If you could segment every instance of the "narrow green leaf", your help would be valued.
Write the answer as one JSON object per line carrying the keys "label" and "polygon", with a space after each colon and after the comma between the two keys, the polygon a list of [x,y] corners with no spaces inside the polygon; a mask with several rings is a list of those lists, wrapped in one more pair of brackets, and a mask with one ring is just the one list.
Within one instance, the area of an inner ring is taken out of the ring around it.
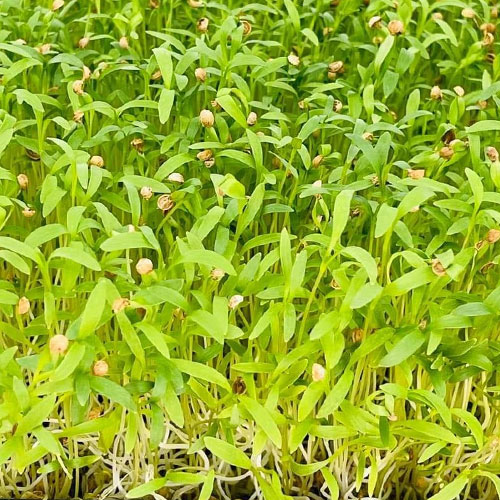
{"label": "narrow green leaf", "polygon": [[212,453],[224,461],[230,464],[243,469],[251,470],[253,466],[251,461],[244,452],[227,442],[213,437],[205,437],[204,441],[206,446],[210,451]]}

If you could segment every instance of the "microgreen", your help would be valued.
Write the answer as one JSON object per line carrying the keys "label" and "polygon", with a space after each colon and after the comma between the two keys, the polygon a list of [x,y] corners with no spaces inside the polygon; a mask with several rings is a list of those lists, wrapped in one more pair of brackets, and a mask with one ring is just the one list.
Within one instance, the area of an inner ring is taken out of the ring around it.
{"label": "microgreen", "polygon": [[497,5],[485,0],[263,0],[252,3],[191,0],[58,0],[41,2],[2,0],[0,12],[0,496],[35,498],[143,497],[201,499],[369,498],[390,499],[496,499],[500,494],[500,367],[499,316],[500,165],[499,154],[500,60],[496,55]]}

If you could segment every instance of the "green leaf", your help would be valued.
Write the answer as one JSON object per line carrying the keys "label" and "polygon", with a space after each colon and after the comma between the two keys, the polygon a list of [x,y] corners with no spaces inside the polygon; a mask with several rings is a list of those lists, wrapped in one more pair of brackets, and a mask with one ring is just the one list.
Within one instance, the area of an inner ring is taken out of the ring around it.
{"label": "green leaf", "polygon": [[38,256],[34,249],[29,245],[10,237],[0,236],[0,247],[10,250],[24,257],[27,257],[32,260],[36,262],[38,261]]}
{"label": "green leaf", "polygon": [[173,90],[162,89],[161,93],[158,107],[159,113],[159,119],[162,124],[166,123],[169,119],[174,101],[175,95],[175,91]]}
{"label": "green leaf", "polygon": [[350,305],[351,309],[357,309],[363,307],[368,304],[373,300],[380,295],[383,289],[381,286],[376,283],[367,283],[362,286],[354,296]]}
{"label": "green leaf", "polygon": [[0,250],[0,261],[4,261],[8,263],[16,269],[21,272],[25,274],[29,275],[31,271],[28,265],[21,256],[11,251],[7,250]]}
{"label": "green leaf", "polygon": [[393,296],[400,296],[414,289],[432,282],[436,277],[430,267],[421,267],[403,275],[385,287],[385,294]]}
{"label": "green leaf", "polygon": [[56,395],[51,395],[46,397],[34,405],[30,411],[26,415],[22,417],[18,424],[15,434],[17,436],[22,436],[26,434],[43,423],[54,409],[56,405]]}
{"label": "green leaf", "polygon": [[468,483],[469,479],[466,474],[461,474],[457,478],[447,485],[438,493],[432,496],[429,500],[452,500],[458,497],[461,492]]}
{"label": "green leaf", "polygon": [[21,104],[24,102],[26,103],[35,111],[42,113],[45,111],[42,103],[39,97],[31,92],[25,89],[17,89],[12,92],[16,95],[18,103]]}
{"label": "green leaf", "polygon": [[160,181],[166,177],[173,172],[177,171],[181,166],[188,162],[193,161],[193,159],[190,154],[185,153],[181,153],[170,158],[163,163],[159,168],[153,178]]}
{"label": "green leaf", "polygon": [[90,385],[93,391],[103,395],[111,400],[132,411],[137,411],[136,405],[130,393],[124,388],[111,380],[103,377],[91,376],[90,379]]}
{"label": "green leaf", "polygon": [[157,180],[147,177],[136,175],[126,175],[121,177],[119,181],[121,182],[130,184],[134,186],[139,189],[143,187],[149,187],[156,193],[170,193],[170,189],[163,183]]}
{"label": "green leaf", "polygon": [[151,343],[165,358],[170,359],[170,354],[169,349],[164,336],[156,327],[151,324],[142,322],[138,324],[138,328],[145,334],[147,338]]}
{"label": "green leaf", "polygon": [[58,258],[67,259],[87,267],[92,270],[96,271],[100,271],[101,267],[98,261],[90,254],[79,248],[69,247],[60,247],[53,251],[50,256],[50,260],[54,258]]}
{"label": "green leaf", "polygon": [[111,426],[112,422],[109,418],[105,417],[101,417],[93,420],[87,421],[71,427],[63,429],[59,434],[58,432],[58,437],[68,437],[81,436],[94,433],[97,433]]}
{"label": "green leaf", "polygon": [[205,437],[204,441],[206,446],[210,452],[227,463],[243,469],[250,470],[254,467],[251,461],[244,452],[227,442],[213,437]]}
{"label": "green leaf", "polygon": [[139,290],[133,297],[134,301],[147,305],[158,305],[166,302],[187,311],[189,308],[189,304],[183,295],[177,291],[166,286],[154,285]]}
{"label": "green leaf", "polygon": [[19,301],[19,297],[14,293],[6,290],[0,289],[0,304],[16,305]]}
{"label": "green leaf", "polygon": [[3,83],[6,84],[10,80],[11,80],[21,73],[33,66],[38,65],[42,65],[41,62],[33,58],[24,58],[17,61],[10,65],[3,75]]}
{"label": "green leaf", "polygon": [[43,244],[55,238],[57,238],[67,233],[67,229],[61,224],[50,224],[36,228],[26,237],[25,242],[28,246],[29,245],[34,248],[38,247]]}
{"label": "green leaf", "polygon": [[328,468],[324,467],[321,470],[321,472],[329,489],[330,493],[331,500],[339,500],[340,494],[339,487],[337,481],[333,475]]}
{"label": "green leaf", "polygon": [[136,331],[134,327],[127,316],[124,310],[117,312],[116,317],[119,325],[121,333],[125,341],[129,347],[135,358],[139,360],[142,365],[145,365],[145,356],[143,348],[139,338]]}
{"label": "green leaf", "polygon": [[467,411],[463,409],[459,408],[452,408],[451,413],[462,419],[470,430],[476,442],[479,449],[483,448],[484,440],[484,435],[483,430],[481,424],[475,416]]}
{"label": "green leaf", "polygon": [[311,340],[316,340],[322,337],[326,334],[332,331],[335,327],[334,317],[338,317],[338,311],[332,311],[328,313],[323,313],[320,317],[319,321],[316,323],[311,332],[310,335]]}
{"label": "green leaf", "polygon": [[483,200],[484,192],[484,188],[482,184],[481,180],[477,173],[470,169],[466,167],[465,172],[472,190],[474,197],[474,202],[476,210],[478,210]]}
{"label": "green leaf", "polygon": [[322,406],[318,412],[318,418],[325,418],[334,412],[340,405],[345,398],[352,384],[354,376],[352,370],[348,370],[343,373],[327,396]]}
{"label": "green leaf", "polygon": [[299,402],[298,411],[298,418],[299,422],[304,421],[310,414],[313,410],[320,398],[324,392],[323,385],[318,382],[312,382],[302,394]]}
{"label": "green leaf", "polygon": [[188,250],[182,254],[179,260],[177,260],[177,264],[186,263],[194,263],[209,266],[212,268],[218,268],[230,275],[236,275],[236,271],[230,262],[223,256],[211,250],[202,249],[200,250]]}
{"label": "green leaf", "polygon": [[418,460],[418,463],[423,463],[431,458],[437,453],[447,446],[447,443],[444,441],[438,441],[434,443],[433,443],[422,452]]}
{"label": "green leaf", "polygon": [[52,377],[53,381],[62,380],[69,377],[75,370],[77,368],[85,353],[85,345],[78,343],[74,343],[69,350],[64,356],[62,361],[56,369]]}
{"label": "green leaf", "polygon": [[126,493],[127,498],[142,498],[153,493],[158,490],[165,486],[168,480],[167,477],[161,477],[147,482],[136,487]]}
{"label": "green leaf", "polygon": [[2,465],[9,460],[16,451],[18,447],[20,437],[10,437],[0,445],[0,465]]}
{"label": "green leaf", "polygon": [[154,54],[162,75],[166,90],[171,88],[171,84],[173,72],[173,66],[172,59],[170,51],[163,47],[153,48],[153,54]]}
{"label": "green leaf", "polygon": [[158,103],[154,101],[150,100],[141,99],[133,100],[126,103],[115,111],[120,115],[125,111],[129,109],[135,108],[156,109],[158,108]]}
{"label": "green leaf", "polygon": [[169,417],[178,427],[182,428],[184,425],[184,416],[182,407],[178,398],[173,389],[171,385],[168,385],[164,395],[164,399],[167,412]]}
{"label": "green leaf", "polygon": [[42,427],[39,427],[35,429],[34,428],[33,433],[39,442],[41,446],[52,453],[56,455],[60,455],[60,448],[58,440],[55,438],[53,433]]}
{"label": "green leaf", "polygon": [[251,222],[255,220],[255,218],[262,207],[265,191],[265,185],[262,183],[257,186],[252,194],[242,215],[239,217],[237,229],[237,234],[241,235],[245,229],[249,226]]}
{"label": "green leaf", "polygon": [[93,333],[94,333],[100,321],[106,305],[106,280],[101,279],[95,286],[88,298],[81,319],[79,331],[79,336],[84,337]]}
{"label": "green leaf", "polygon": [[427,189],[421,187],[417,187],[410,191],[403,199],[399,205],[397,211],[397,218],[401,218],[409,212],[414,208],[419,206],[432,196],[434,196],[433,192]]}
{"label": "green leaf", "polygon": [[289,18],[296,31],[300,31],[300,19],[298,11],[293,1],[291,0],[284,0],[284,4],[286,8]]}
{"label": "green leaf", "polygon": [[[227,330],[227,324],[225,324],[225,328],[221,328],[217,320],[216,315],[203,310],[197,310],[190,314],[189,318],[199,325],[202,328],[210,335],[220,344],[224,344],[224,338],[226,334]],[[227,322],[227,300],[226,302],[226,307],[224,313],[225,318]]]}
{"label": "green leaf", "polygon": [[280,246],[280,259],[284,276],[289,282],[290,278],[292,265],[291,249],[291,245],[287,230],[284,228],[281,233]]}
{"label": "green leaf", "polygon": [[137,248],[152,248],[152,246],[142,232],[135,231],[137,232],[118,233],[106,240],[101,245],[101,250],[108,252],[119,251]]}
{"label": "green leaf", "polygon": [[254,399],[242,395],[240,401],[243,406],[253,418],[258,426],[259,426],[273,443],[279,448],[281,448],[282,440],[281,434],[272,416],[271,412],[261,405]]}
{"label": "green leaf", "polygon": [[356,261],[360,263],[367,273],[371,283],[373,284],[377,282],[378,272],[377,264],[375,260],[369,252],[364,249],[360,247],[350,246],[342,249],[341,253],[356,260]]}
{"label": "green leaf", "polygon": [[207,474],[205,478],[203,486],[199,496],[198,500],[209,500],[213,490],[213,486],[215,475],[215,474],[214,470],[210,470]]}
{"label": "green leaf", "polygon": [[189,375],[215,384],[229,391],[231,390],[229,383],[225,377],[215,369],[203,364],[183,359],[172,359],[171,361],[176,367],[180,371]]}
{"label": "green leaf", "polygon": [[166,475],[167,480],[170,482],[182,485],[191,484],[198,484],[205,481],[205,477],[203,474],[197,473],[180,472],[172,471],[168,471]]}
{"label": "green leaf", "polygon": [[275,365],[271,363],[257,362],[242,362],[240,363],[236,363],[231,366],[231,369],[243,373],[271,373],[275,369]]}
{"label": "green leaf", "polygon": [[346,226],[349,219],[350,211],[350,204],[354,191],[348,190],[342,190],[337,196],[335,200],[333,212],[333,224],[331,238],[329,246],[329,251],[333,250],[340,238]]}
{"label": "green leaf", "polygon": [[248,127],[245,116],[236,102],[231,95],[227,94],[226,95],[218,96],[216,99],[220,106],[228,113],[230,117],[234,119],[241,127],[246,128]]}
{"label": "green leaf", "polygon": [[[460,439],[451,431],[432,422],[413,420],[407,420],[403,422],[399,422],[393,429],[393,432],[411,436],[412,439],[420,439],[430,442],[435,442],[437,437],[450,443],[459,444],[461,443]],[[403,429],[408,432],[402,432]]]}
{"label": "green leaf", "polygon": [[379,366],[387,367],[394,366],[401,363],[412,355],[422,346],[426,339],[425,335],[417,328],[406,335],[394,345],[380,361]]}
{"label": "green leaf", "polygon": [[397,219],[398,212],[396,208],[391,207],[384,203],[380,207],[379,212],[378,210],[374,237],[378,238],[386,234],[389,229],[393,226]]}
{"label": "green leaf", "polygon": [[381,67],[391,50],[394,44],[395,37],[391,35],[388,35],[379,47],[379,48],[375,57],[374,63],[375,73],[379,73]]}
{"label": "green leaf", "polygon": [[310,29],[309,28],[305,28],[301,30],[302,34],[312,42],[314,46],[319,46],[319,42],[318,38],[314,32]]}
{"label": "green leaf", "polygon": [[473,133],[479,133],[493,131],[500,131],[500,121],[494,120],[479,120],[471,126],[466,128],[466,132],[470,134]]}

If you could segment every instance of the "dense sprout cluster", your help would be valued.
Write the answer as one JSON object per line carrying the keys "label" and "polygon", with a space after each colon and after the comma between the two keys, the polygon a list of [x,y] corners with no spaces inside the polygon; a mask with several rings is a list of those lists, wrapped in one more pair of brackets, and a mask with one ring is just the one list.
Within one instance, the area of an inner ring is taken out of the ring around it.
{"label": "dense sprout cluster", "polygon": [[500,494],[499,331],[500,160],[498,152],[500,91],[496,4],[482,0],[260,0],[253,3],[186,0],[1,1],[0,12],[0,496],[31,498],[97,498],[154,495],[156,499],[210,499],[365,498],[418,500],[495,499]]}

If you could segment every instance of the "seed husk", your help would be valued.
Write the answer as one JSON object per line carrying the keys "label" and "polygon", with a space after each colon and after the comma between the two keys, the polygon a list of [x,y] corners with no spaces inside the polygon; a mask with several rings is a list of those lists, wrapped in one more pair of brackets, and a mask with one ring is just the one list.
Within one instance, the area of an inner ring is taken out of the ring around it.
{"label": "seed husk", "polygon": [[324,156],[320,154],[318,155],[317,155],[313,158],[312,163],[313,168],[317,168],[323,163],[324,157]]}
{"label": "seed husk", "polygon": [[454,151],[451,147],[447,146],[445,146],[441,148],[439,152],[439,156],[444,159],[449,159],[454,155]]}
{"label": "seed husk", "polygon": [[175,173],[171,173],[168,177],[168,180],[172,182],[180,183],[180,184],[184,183],[184,178],[182,174],[177,172],[173,172]]}
{"label": "seed husk", "polygon": [[343,61],[335,61],[331,63],[330,63],[328,67],[330,72],[335,73],[340,73],[344,71],[344,65]]}
{"label": "seed husk", "polygon": [[86,48],[90,41],[90,38],[85,36],[86,37],[83,37],[79,40],[78,45],[79,48],[82,49]]}
{"label": "seed husk", "polygon": [[140,138],[135,138],[131,140],[130,144],[137,152],[142,153],[144,150],[144,140]]}
{"label": "seed husk", "polygon": [[206,80],[207,74],[205,70],[205,69],[199,67],[195,69],[195,75],[196,79],[200,82],[204,82]]}
{"label": "seed husk", "polygon": [[151,187],[147,186],[143,186],[140,191],[140,194],[143,199],[148,200],[153,196],[153,190]]}
{"label": "seed husk", "polygon": [[114,313],[116,314],[122,311],[130,305],[130,300],[126,298],[121,297],[116,299],[115,299],[112,305],[113,314]]}
{"label": "seed husk", "polygon": [[221,269],[217,268],[216,268],[212,270],[210,275],[212,280],[217,281],[221,280],[225,275],[225,271]]}
{"label": "seed husk", "polygon": [[173,208],[175,204],[170,195],[168,194],[164,194],[159,197],[157,201],[157,205],[158,209],[162,210],[163,214],[165,215]]}
{"label": "seed husk", "polygon": [[440,87],[436,85],[431,88],[430,95],[431,99],[436,100],[441,100],[443,97],[442,91],[441,91]]}
{"label": "seed husk", "polygon": [[95,362],[93,366],[93,373],[95,376],[102,377],[107,375],[109,370],[109,368],[108,363],[104,360],[98,360],[100,361]]}
{"label": "seed husk", "polygon": [[287,58],[289,63],[293,66],[299,66],[300,64],[300,57],[293,53],[290,53]]}
{"label": "seed husk", "polygon": [[209,23],[209,19],[205,17],[201,18],[197,21],[197,30],[202,33],[206,33],[208,31]]}
{"label": "seed husk", "polygon": [[250,126],[254,126],[257,122],[257,118],[258,120],[257,114],[254,112],[250,112],[247,118],[247,124]]}
{"label": "seed husk", "polygon": [[60,9],[64,6],[64,0],[54,0],[52,4],[52,11],[56,11]]}
{"label": "seed husk", "polygon": [[434,274],[440,277],[447,275],[446,274],[446,270],[438,258],[432,260],[432,270]]}
{"label": "seed husk", "polygon": [[244,301],[244,297],[241,295],[233,295],[229,300],[228,305],[230,310],[231,309],[235,309],[240,304]]}
{"label": "seed husk", "polygon": [[72,85],[73,92],[78,95],[81,96],[84,94],[84,81],[82,80],[75,80]]}
{"label": "seed husk", "polygon": [[234,381],[232,385],[232,390],[234,394],[236,394],[240,395],[245,393],[246,391],[246,385],[242,377],[237,377]]}
{"label": "seed husk", "polygon": [[374,16],[369,19],[368,24],[369,28],[374,29],[379,29],[381,26],[381,22],[382,20],[381,16],[377,16]]}
{"label": "seed husk", "polygon": [[249,21],[245,20],[243,20],[242,19],[241,24],[243,27],[243,35],[246,36],[250,35],[252,31],[252,26]]}
{"label": "seed husk", "polygon": [[25,190],[28,188],[29,182],[28,176],[25,174],[22,173],[17,176],[17,180],[20,188],[24,190]]}
{"label": "seed husk", "polygon": [[30,207],[27,207],[23,209],[22,213],[25,218],[32,218],[36,213],[35,209],[34,209]]}
{"label": "seed husk", "polygon": [[499,160],[499,154],[498,150],[494,147],[492,146],[488,146],[486,149],[486,153],[488,157],[491,162],[498,162]]}
{"label": "seed husk", "polygon": [[84,112],[78,110],[74,112],[73,117],[73,121],[75,121],[77,123],[82,123],[83,117],[84,119]]}
{"label": "seed husk", "polygon": [[21,315],[25,315],[26,314],[30,311],[31,307],[31,306],[30,302],[28,298],[23,296],[19,300],[17,306],[17,314]]}
{"label": "seed husk", "polygon": [[395,19],[391,21],[390,21],[387,27],[391,35],[396,36],[396,35],[400,35],[404,33],[404,25],[402,21]]}
{"label": "seed husk", "polygon": [[324,367],[318,363],[314,363],[312,366],[312,379],[314,382],[318,382],[324,380],[326,375],[326,371]]}
{"label": "seed husk", "polygon": [[500,240],[500,230],[498,229],[490,229],[487,234],[486,238],[489,244],[490,243],[494,243]]}
{"label": "seed husk", "polygon": [[122,36],[119,40],[119,44],[120,48],[125,50],[128,49],[129,49],[129,44],[128,39],[126,36]]}
{"label": "seed husk", "polygon": [[69,341],[66,336],[61,334],[57,334],[50,339],[49,344],[49,349],[51,353],[56,354],[60,354],[65,353],[69,345]]}
{"label": "seed husk", "polygon": [[201,161],[205,161],[209,160],[213,157],[213,153],[212,150],[208,149],[201,151],[197,154],[197,158]]}
{"label": "seed husk", "polygon": [[199,116],[200,122],[204,127],[209,128],[213,126],[215,121],[215,119],[214,114],[209,110],[205,109],[201,111]]}
{"label": "seed husk", "polygon": [[148,258],[141,258],[136,264],[136,269],[139,275],[145,275],[150,274],[153,270],[153,265],[152,261]]}
{"label": "seed husk", "polygon": [[476,17],[476,15],[475,11],[471,8],[467,7],[468,8],[464,8],[461,12],[462,17],[466,18],[467,19],[472,19]]}
{"label": "seed husk", "polygon": [[409,177],[413,180],[417,180],[421,179],[425,177],[425,170],[423,169],[409,169],[408,172],[408,177]]}
{"label": "seed husk", "polygon": [[102,157],[98,155],[95,155],[91,157],[89,161],[89,165],[94,166],[100,168],[104,167],[104,160]]}

